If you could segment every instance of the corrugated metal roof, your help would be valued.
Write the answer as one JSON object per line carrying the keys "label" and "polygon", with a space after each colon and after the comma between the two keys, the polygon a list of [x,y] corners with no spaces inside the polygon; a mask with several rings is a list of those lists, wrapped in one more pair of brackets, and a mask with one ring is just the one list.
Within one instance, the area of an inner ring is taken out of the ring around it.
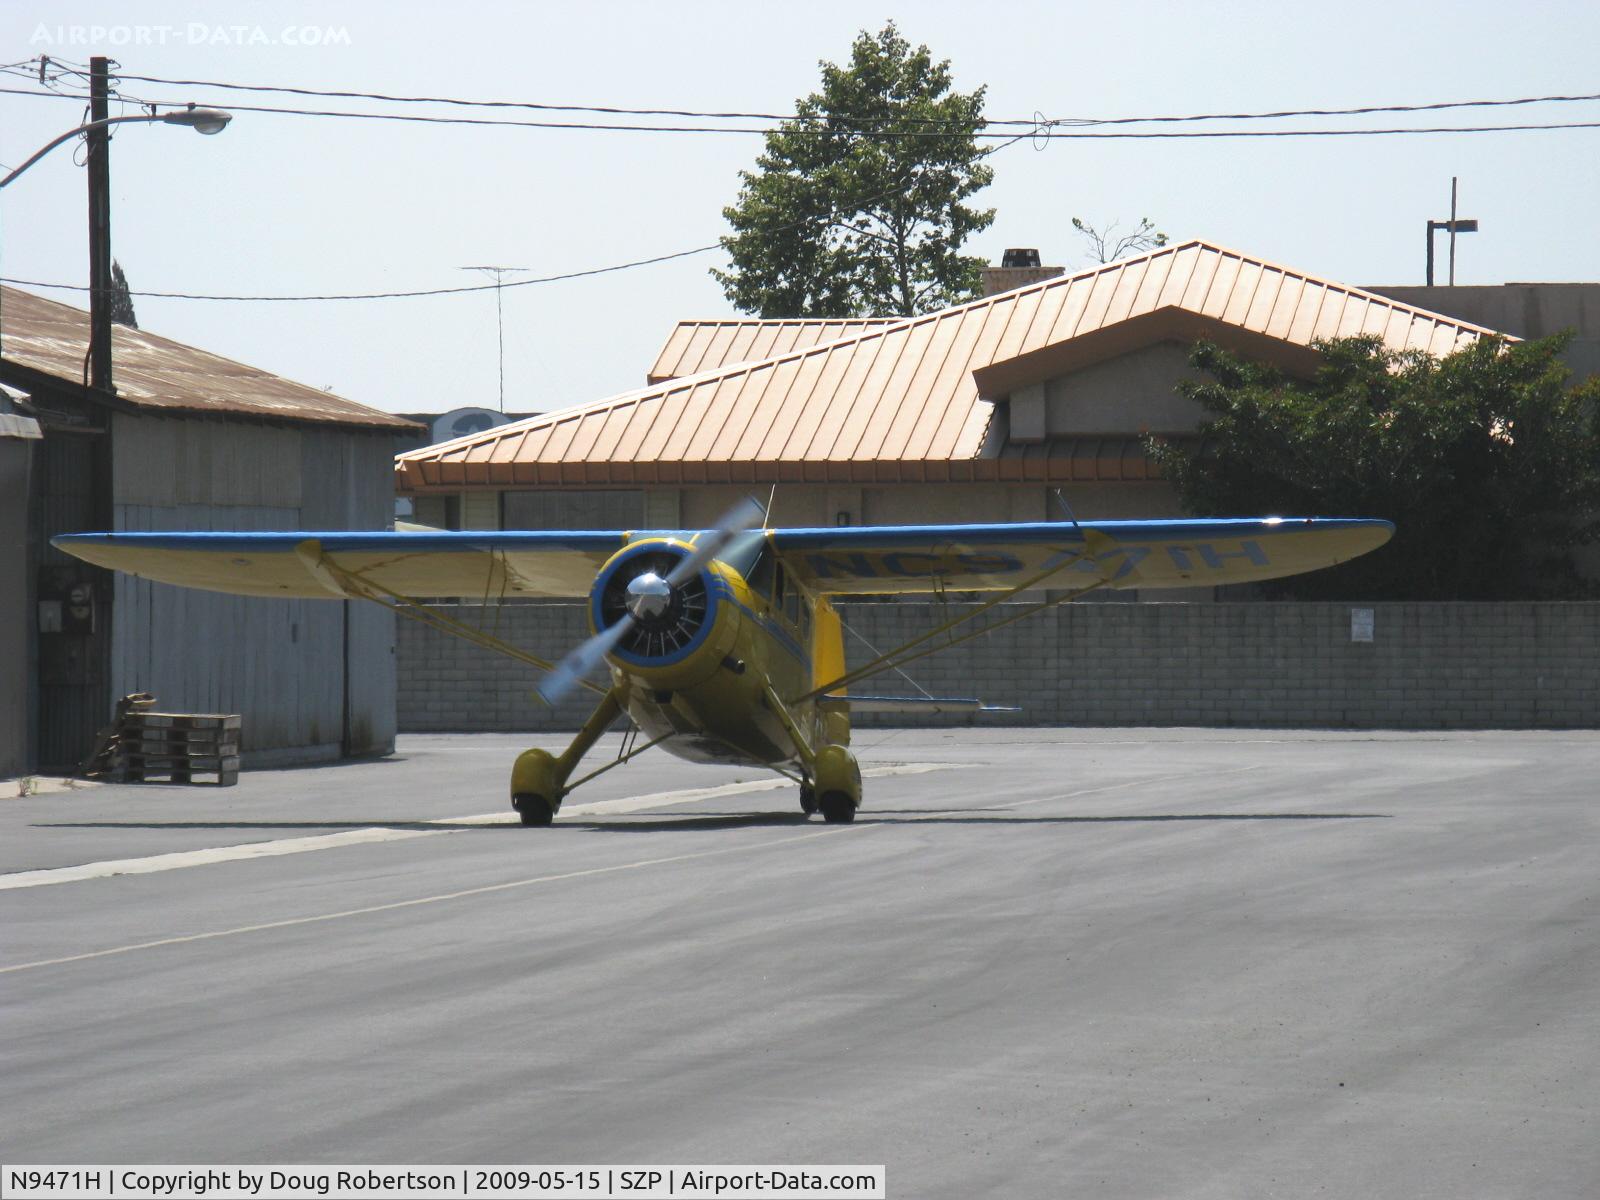
{"label": "corrugated metal roof", "polygon": [[681,320],[668,337],[647,375],[647,385],[740,363],[756,361],[852,335],[872,328],[900,323],[901,317],[848,319],[808,319],[786,320],[746,319]]}
{"label": "corrugated metal roof", "polygon": [[0,412],[0,438],[7,438],[23,440],[39,440],[42,436],[37,421],[33,418],[11,413]]}
{"label": "corrugated metal roof", "polygon": [[1491,331],[1197,240],[922,316],[879,325],[754,361],[727,365],[409,453],[398,459],[399,485],[409,491],[480,486],[588,486],[761,481],[912,481],[952,479],[1083,478],[1083,474],[1050,474],[1081,453],[1006,456],[984,442],[992,408],[984,402],[1028,382],[1161,340],[1208,336],[1289,365],[1313,363],[1313,340],[1370,332],[1392,347],[1444,354]]}
{"label": "corrugated metal roof", "polygon": [[[416,429],[413,422],[175,341],[121,325],[113,325],[113,378],[118,400],[156,415],[188,413],[241,415],[285,421],[318,423],[396,431]],[[75,383],[82,382],[89,337],[89,313],[9,286],[0,297],[0,347],[6,360]]]}

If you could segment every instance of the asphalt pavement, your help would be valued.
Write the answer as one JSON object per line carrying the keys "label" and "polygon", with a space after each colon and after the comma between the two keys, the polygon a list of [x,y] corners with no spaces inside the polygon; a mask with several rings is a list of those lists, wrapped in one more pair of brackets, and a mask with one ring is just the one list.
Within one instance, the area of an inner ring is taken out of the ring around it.
{"label": "asphalt pavement", "polygon": [[0,801],[0,1160],[9,1163],[886,1163],[891,1197],[1590,1197],[1600,1193],[1599,733],[1361,734],[1183,730],[866,731],[866,803],[852,827],[802,818],[793,786],[746,771],[684,764],[652,751],[579,791],[551,829],[523,829],[505,806],[505,778],[516,749],[551,737],[411,736],[392,760],[245,775],[234,789],[116,786]]}

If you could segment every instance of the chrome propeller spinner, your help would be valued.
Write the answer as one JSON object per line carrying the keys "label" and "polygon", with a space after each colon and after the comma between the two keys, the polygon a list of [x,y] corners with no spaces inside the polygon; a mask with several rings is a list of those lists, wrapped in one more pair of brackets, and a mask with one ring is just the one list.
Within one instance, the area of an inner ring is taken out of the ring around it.
{"label": "chrome propeller spinner", "polygon": [[672,587],[667,581],[653,571],[647,571],[629,582],[626,589],[626,607],[628,612],[636,621],[649,622],[665,616],[672,603]]}

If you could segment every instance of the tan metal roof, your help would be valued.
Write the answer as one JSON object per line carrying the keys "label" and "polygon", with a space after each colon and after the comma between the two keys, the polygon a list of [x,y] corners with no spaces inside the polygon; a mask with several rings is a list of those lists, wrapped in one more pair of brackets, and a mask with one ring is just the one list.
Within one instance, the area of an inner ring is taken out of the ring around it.
{"label": "tan metal roof", "polygon": [[740,363],[755,361],[849,336],[872,328],[899,323],[903,318],[889,318],[768,320],[753,319],[681,320],[667,339],[647,375],[647,385]]}
{"label": "tan metal roof", "polygon": [[[416,423],[145,331],[113,325],[113,378],[118,400],[151,414],[230,414],[285,421],[321,423],[395,431],[416,429]],[[82,382],[89,337],[89,313],[9,286],[0,295],[0,348],[6,360],[75,383]]]}
{"label": "tan metal roof", "polygon": [[1193,241],[922,316],[872,326],[837,339],[707,371],[408,453],[396,463],[402,491],[482,486],[615,486],[712,482],[799,481],[829,482],[1085,478],[1069,469],[1082,452],[1009,455],[985,440],[993,400],[1024,384],[1161,340],[1205,336],[1293,369],[1315,364],[1314,340],[1368,333],[1392,347],[1444,354],[1491,331],[1206,243]]}

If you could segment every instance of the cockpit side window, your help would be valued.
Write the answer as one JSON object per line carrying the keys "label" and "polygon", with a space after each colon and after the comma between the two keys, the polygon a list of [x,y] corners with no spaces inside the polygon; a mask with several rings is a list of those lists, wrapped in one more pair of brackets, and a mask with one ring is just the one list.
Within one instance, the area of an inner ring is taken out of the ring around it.
{"label": "cockpit side window", "polygon": [[748,569],[742,573],[752,591],[764,598],[770,598],[772,594],[776,562],[775,557],[764,545]]}
{"label": "cockpit side window", "polygon": [[798,588],[791,584],[787,586],[782,599],[782,608],[785,618],[791,626],[799,627],[800,622],[801,600],[801,594]]}

